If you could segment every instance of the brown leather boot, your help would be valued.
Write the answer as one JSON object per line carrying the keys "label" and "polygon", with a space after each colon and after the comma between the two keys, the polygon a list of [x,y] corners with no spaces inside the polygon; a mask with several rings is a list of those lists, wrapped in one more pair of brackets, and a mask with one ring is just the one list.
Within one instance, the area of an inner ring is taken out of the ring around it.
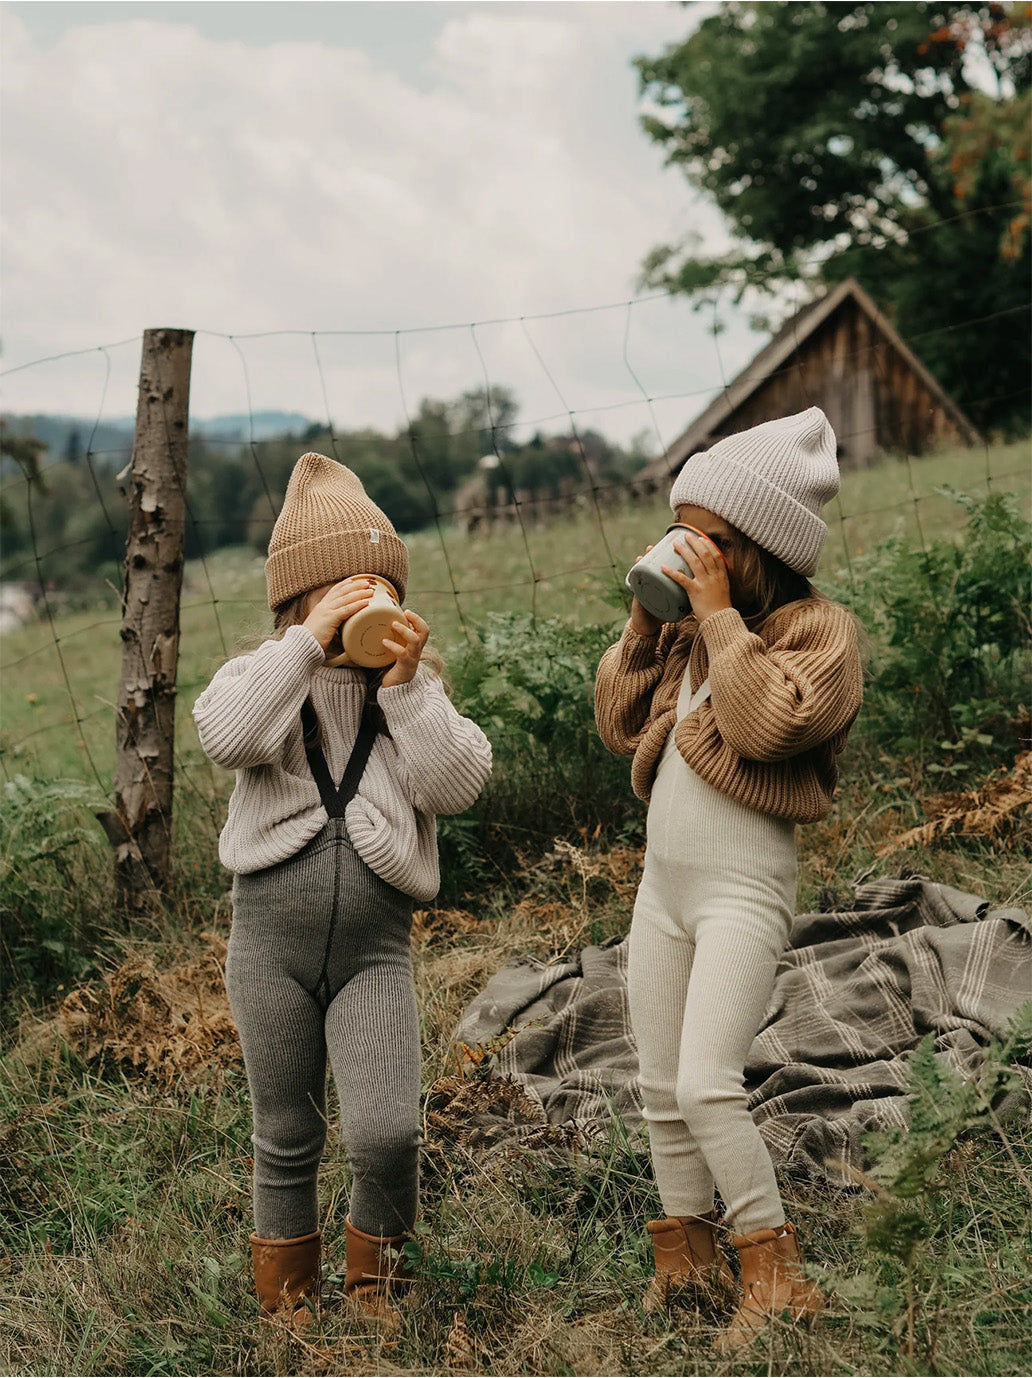
{"label": "brown leather boot", "polygon": [[318,1304],[320,1292],[320,1231],[292,1239],[265,1239],[255,1234],[250,1235],[256,1292],[263,1310],[268,1314],[281,1313],[293,1323],[303,1323],[312,1315],[305,1301]]}
{"label": "brown leather boot", "polygon": [[677,1291],[692,1288],[718,1302],[730,1298],[734,1288],[734,1278],[720,1249],[715,1227],[716,1212],[703,1216],[672,1217],[648,1222],[647,1228],[651,1236],[655,1261],[655,1274],[648,1287],[644,1300],[646,1310],[654,1311],[665,1307]]}
{"label": "brown leather boot", "polygon": [[401,1248],[411,1236],[406,1232],[390,1237],[373,1236],[358,1230],[347,1218],[345,1222],[346,1249],[345,1294],[367,1315],[389,1328],[397,1328],[401,1317],[392,1302],[408,1290],[412,1284],[411,1264]]}
{"label": "brown leather boot", "polygon": [[766,1229],[735,1237],[734,1244],[740,1255],[744,1296],[741,1305],[718,1343],[718,1349],[725,1354],[744,1348],[757,1337],[772,1318],[785,1315],[794,1322],[808,1319],[819,1313],[826,1303],[817,1285],[805,1276],[795,1227],[787,1222],[780,1230]]}

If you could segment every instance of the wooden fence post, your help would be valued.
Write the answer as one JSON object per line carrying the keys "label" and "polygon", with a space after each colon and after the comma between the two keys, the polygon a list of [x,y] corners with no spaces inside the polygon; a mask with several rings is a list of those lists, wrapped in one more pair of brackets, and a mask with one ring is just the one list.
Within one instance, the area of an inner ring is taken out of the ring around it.
{"label": "wooden fence post", "polygon": [[179,633],[179,606],[183,572],[190,372],[193,331],[166,328],[146,330],[143,339],[139,392],[132,457],[126,474],[130,513],[124,572],[121,678],[117,710],[117,756],[114,811],[101,819],[115,850],[115,879],[120,902],[129,909],[143,909],[160,897],[168,880],[171,856],[175,712]]}

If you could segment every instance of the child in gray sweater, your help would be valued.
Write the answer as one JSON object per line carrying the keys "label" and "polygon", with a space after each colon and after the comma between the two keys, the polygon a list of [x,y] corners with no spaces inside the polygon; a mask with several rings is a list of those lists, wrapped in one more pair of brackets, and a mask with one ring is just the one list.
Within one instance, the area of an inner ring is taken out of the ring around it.
{"label": "child in gray sweater", "polygon": [[346,1290],[367,1312],[390,1317],[390,1297],[408,1283],[403,1245],[415,1221],[418,1192],[420,1049],[409,941],[413,901],[431,901],[439,887],[435,814],[462,812],[475,801],[491,771],[491,747],[478,726],[455,711],[433,666],[426,622],[400,607],[383,647],[395,660],[384,673],[340,663],[340,628],[370,604],[375,576],[388,581],[403,601],[408,575],[408,550],[352,471],[324,456],[306,453],[296,464],[271,539],[266,574],[277,634],[254,652],[224,664],[193,708],[202,747],[213,762],[237,772],[219,856],[233,875],[233,919],[226,973],[232,1011],[240,1033],[253,1109],[255,1233],[251,1236],[256,1287],[263,1309],[300,1315],[318,1299],[320,1269],[317,1176],[326,1136],[325,1083],[327,1056],[336,1082],[353,1184],[346,1227]]}

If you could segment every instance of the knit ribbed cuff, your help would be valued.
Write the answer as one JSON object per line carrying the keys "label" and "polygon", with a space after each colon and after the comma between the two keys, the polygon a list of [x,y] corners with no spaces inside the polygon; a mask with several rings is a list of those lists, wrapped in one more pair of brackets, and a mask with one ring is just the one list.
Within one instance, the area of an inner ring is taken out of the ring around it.
{"label": "knit ribbed cuff", "polygon": [[379,688],[377,695],[377,701],[383,710],[390,726],[410,726],[418,720],[427,707],[426,676],[418,673],[413,679],[402,684]]}
{"label": "knit ribbed cuff", "polygon": [[621,638],[619,666],[622,671],[640,671],[649,669],[655,664],[660,628],[654,634],[644,635],[636,632],[628,621]]}
{"label": "knit ribbed cuff", "polygon": [[301,625],[294,625],[287,629],[281,640],[281,644],[290,654],[290,659],[295,659],[300,667],[311,662],[313,669],[324,662],[326,653],[313,633],[307,628]]}
{"label": "knit ribbed cuff", "polygon": [[699,625],[711,661],[723,651],[741,647],[742,640],[752,635],[748,630],[737,609],[730,607],[707,616]]}

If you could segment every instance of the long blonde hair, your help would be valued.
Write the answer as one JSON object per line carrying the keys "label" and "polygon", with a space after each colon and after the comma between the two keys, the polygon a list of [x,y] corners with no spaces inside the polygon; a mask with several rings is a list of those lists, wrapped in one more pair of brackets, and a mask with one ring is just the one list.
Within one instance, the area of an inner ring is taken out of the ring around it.
{"label": "long blonde hair", "polygon": [[[778,609],[791,603],[807,599],[829,602],[829,598],[805,576],[787,566],[782,560],[729,524],[731,535],[732,570],[730,578],[732,597],[748,628],[755,632]],[[856,629],[859,651],[865,666],[871,653],[870,640],[860,619],[850,609],[850,615]]]}
{"label": "long blonde hair", "polygon": [[778,557],[729,524],[732,540],[730,581],[733,600],[747,626],[755,630],[778,608],[803,599],[826,599],[824,595],[802,574],[792,569]]}

